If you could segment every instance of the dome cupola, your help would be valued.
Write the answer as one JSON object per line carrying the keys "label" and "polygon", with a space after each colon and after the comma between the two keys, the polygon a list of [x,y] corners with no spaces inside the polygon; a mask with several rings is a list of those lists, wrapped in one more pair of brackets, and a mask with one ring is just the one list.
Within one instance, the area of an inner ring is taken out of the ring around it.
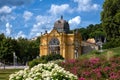
{"label": "dome cupola", "polygon": [[68,33],[69,31],[69,25],[67,21],[63,19],[63,16],[61,16],[61,19],[56,21],[54,24],[54,29],[55,29],[59,32],[63,32]]}

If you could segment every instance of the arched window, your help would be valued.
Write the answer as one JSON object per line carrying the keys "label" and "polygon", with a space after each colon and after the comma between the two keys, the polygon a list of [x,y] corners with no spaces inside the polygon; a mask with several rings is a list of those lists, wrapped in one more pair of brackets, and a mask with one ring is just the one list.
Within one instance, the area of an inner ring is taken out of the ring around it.
{"label": "arched window", "polygon": [[58,39],[56,38],[52,38],[49,42],[49,53],[58,54],[60,53],[60,43]]}

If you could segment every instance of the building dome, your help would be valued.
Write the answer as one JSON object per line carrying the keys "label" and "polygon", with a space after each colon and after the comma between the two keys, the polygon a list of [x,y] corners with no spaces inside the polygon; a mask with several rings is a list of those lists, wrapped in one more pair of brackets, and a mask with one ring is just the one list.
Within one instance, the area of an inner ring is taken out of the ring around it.
{"label": "building dome", "polygon": [[54,29],[55,29],[59,32],[63,32],[68,33],[69,31],[69,25],[67,21],[63,19],[63,16],[61,16],[61,19],[56,21],[54,24]]}

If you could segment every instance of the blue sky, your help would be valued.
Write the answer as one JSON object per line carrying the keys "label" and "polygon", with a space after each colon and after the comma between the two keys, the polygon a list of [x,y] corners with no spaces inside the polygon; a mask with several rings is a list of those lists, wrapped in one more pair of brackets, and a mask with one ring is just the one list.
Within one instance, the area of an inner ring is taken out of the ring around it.
{"label": "blue sky", "polygon": [[44,33],[46,29],[49,32],[53,29],[54,23],[56,20],[60,19],[60,16],[63,15],[63,18],[69,22],[70,28],[71,29],[79,28],[88,26],[90,24],[99,24],[100,22],[100,13],[102,10],[102,5],[104,1],[105,0],[0,0],[0,33],[4,33],[5,35],[16,39],[20,37],[27,38],[29,39],[38,36],[40,36],[41,32]]}

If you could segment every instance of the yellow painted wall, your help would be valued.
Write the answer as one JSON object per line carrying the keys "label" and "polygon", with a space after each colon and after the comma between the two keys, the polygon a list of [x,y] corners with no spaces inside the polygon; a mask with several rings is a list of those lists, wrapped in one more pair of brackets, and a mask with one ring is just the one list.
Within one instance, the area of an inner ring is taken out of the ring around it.
{"label": "yellow painted wall", "polygon": [[[48,55],[49,53],[48,44],[51,39],[55,37],[56,38],[59,40],[60,44],[60,55],[61,55],[66,59],[74,59],[75,58],[74,55],[75,44],[74,43],[76,39],[76,38],[80,41],[78,41],[80,45],[81,43],[81,36],[77,34],[78,36],[77,38],[75,34],[70,34],[60,33],[53,29],[50,33],[45,34],[41,36],[41,40],[39,41],[41,41],[40,50],[40,56],[44,55]],[[79,46],[79,56],[81,53],[81,46]]]}

